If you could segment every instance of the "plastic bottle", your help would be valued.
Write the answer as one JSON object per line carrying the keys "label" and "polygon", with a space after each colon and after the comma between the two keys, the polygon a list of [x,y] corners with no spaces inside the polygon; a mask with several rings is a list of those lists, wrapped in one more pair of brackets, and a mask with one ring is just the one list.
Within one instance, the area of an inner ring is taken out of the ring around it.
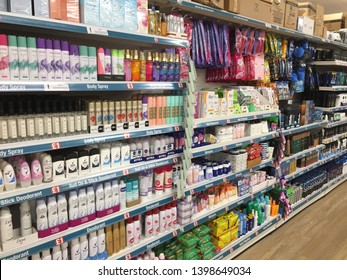
{"label": "plastic bottle", "polygon": [[62,254],[60,246],[54,246],[52,250],[53,251],[52,254],[52,260],[62,260]]}
{"label": "plastic bottle", "polygon": [[48,197],[47,209],[48,213],[48,224],[49,228],[52,228],[57,226],[58,224],[58,209],[56,200],[55,196],[52,196]]}
{"label": "plastic bottle", "polygon": [[121,209],[125,209],[126,207],[126,185],[123,180],[121,180],[119,185],[120,191],[120,203]]}
{"label": "plastic bottle", "polygon": [[134,229],[134,244],[138,244],[140,242],[141,238],[141,228],[138,214],[136,217],[135,215],[133,219]]}
{"label": "plastic bottle", "polygon": [[161,195],[163,194],[164,184],[164,177],[165,175],[164,168],[158,167],[160,168],[155,168],[154,171],[155,193],[157,195]]}
{"label": "plastic bottle", "polygon": [[12,239],[13,239],[13,232],[12,215],[9,208],[7,207],[5,207],[1,209],[0,214],[0,230],[1,242],[4,243]]}
{"label": "plastic bottle", "polygon": [[43,182],[51,182],[53,179],[53,175],[52,171],[53,171],[52,159],[51,155],[47,154],[45,154],[40,158],[41,162],[41,166],[43,175]]}
{"label": "plastic bottle", "polygon": [[31,215],[30,206],[28,201],[25,201],[20,204],[20,218],[21,232],[21,236],[23,237],[32,234],[32,228]]}
{"label": "plastic bottle", "polygon": [[36,224],[37,230],[44,230],[48,228],[48,222],[47,211],[47,207],[44,199],[39,199],[38,201],[37,199],[36,214],[37,219]]}
{"label": "plastic bottle", "polygon": [[84,217],[88,215],[88,206],[87,202],[88,198],[87,199],[86,189],[84,188],[80,188],[78,192],[78,212],[79,218],[80,218]]}
{"label": "plastic bottle", "polygon": [[134,227],[133,218],[128,218],[126,224],[126,235],[127,246],[129,247],[133,246],[135,241],[134,232]]}
{"label": "plastic bottle", "polygon": [[80,258],[81,260],[85,260],[88,259],[89,253],[89,245],[88,240],[86,235],[84,235],[80,237]]}
{"label": "plastic bottle", "polygon": [[27,162],[25,161],[20,164],[19,181],[21,187],[24,188],[29,187],[31,184],[31,174],[29,166]]}
{"label": "plastic bottle", "polygon": [[108,209],[113,207],[113,198],[112,187],[111,182],[105,182],[104,185],[105,204],[105,209]]}
{"label": "plastic bottle", "polygon": [[43,177],[42,170],[40,162],[36,159],[32,161],[31,166],[31,174],[32,182],[34,186],[37,185],[41,184],[43,180]]}
{"label": "plastic bottle", "polygon": [[64,193],[60,193],[62,194],[58,194],[58,198],[57,202],[58,208],[58,224],[64,224],[68,222],[68,210],[67,201]]}
{"label": "plastic bottle", "polygon": [[98,240],[96,231],[94,231],[89,234],[89,257],[91,258],[95,258],[97,254],[98,250]]}
{"label": "plastic bottle", "polygon": [[131,81],[132,79],[132,63],[130,51],[131,50],[127,49],[126,50],[124,62],[124,68],[125,80],[127,81]]}
{"label": "plastic bottle", "polygon": [[160,209],[156,208],[154,209],[153,210],[153,235],[158,235],[160,231],[160,223],[159,214],[159,210]]}
{"label": "plastic bottle", "polygon": [[97,237],[98,241],[98,254],[100,254],[104,252],[105,252],[106,248],[105,234],[104,229],[100,229],[99,228]]}
{"label": "plastic bottle", "polygon": [[162,206],[160,207],[159,218],[160,231],[161,233],[163,232],[167,229],[166,220],[166,211],[165,206]]}
{"label": "plastic bottle", "polygon": [[116,180],[112,180],[112,203],[113,207],[118,206],[120,203],[120,199],[119,188],[118,181]]}
{"label": "plastic bottle", "polygon": [[106,145],[105,145],[100,149],[101,161],[101,170],[105,170],[110,169],[111,165],[111,151],[110,146]]}
{"label": "plastic bottle", "polygon": [[101,211],[105,209],[105,198],[103,184],[101,183],[99,184],[98,184],[95,191],[96,201],[96,211]]}
{"label": "plastic bottle", "polygon": [[0,168],[0,192],[3,192],[4,190],[4,183],[2,171]]}
{"label": "plastic bottle", "polygon": [[50,249],[45,249],[47,250],[43,250],[42,253],[42,260],[52,260],[52,255],[51,257]]}
{"label": "plastic bottle", "polygon": [[152,236],[153,234],[153,220],[152,211],[150,210],[151,211],[147,211],[145,217],[145,234],[146,238],[148,238]]}
{"label": "plastic bottle", "polygon": [[76,191],[70,191],[69,196],[68,202],[69,204],[69,219],[70,221],[75,220],[79,218],[79,205],[78,196]]}
{"label": "plastic bottle", "polygon": [[91,186],[90,185],[87,189],[87,207],[88,215],[90,215],[94,214],[96,209],[95,196],[94,188]]}
{"label": "plastic bottle", "polygon": [[11,191],[15,189],[16,187],[17,181],[13,167],[8,162],[3,169],[4,188],[7,191]]}
{"label": "plastic bottle", "polygon": [[119,167],[121,164],[121,145],[116,145],[118,144],[114,145],[113,145],[111,149],[111,167],[114,168]]}
{"label": "plastic bottle", "polygon": [[61,244],[62,258],[62,260],[68,260],[68,244],[67,242],[63,242],[65,243]]}
{"label": "plastic bottle", "polygon": [[80,260],[81,258],[81,252],[80,247],[79,238],[74,238],[70,243],[70,256],[71,260]]}
{"label": "plastic bottle", "polygon": [[132,72],[132,81],[140,81],[140,76],[141,64],[139,59],[138,50],[134,50],[134,53],[133,58],[131,62]]}
{"label": "plastic bottle", "polygon": [[172,213],[171,210],[171,205],[170,203],[166,205],[166,228],[169,229],[170,229],[172,225],[171,218]]}
{"label": "plastic bottle", "polygon": [[177,222],[177,202],[175,201],[174,200],[171,204],[171,222],[172,226],[176,226]]}

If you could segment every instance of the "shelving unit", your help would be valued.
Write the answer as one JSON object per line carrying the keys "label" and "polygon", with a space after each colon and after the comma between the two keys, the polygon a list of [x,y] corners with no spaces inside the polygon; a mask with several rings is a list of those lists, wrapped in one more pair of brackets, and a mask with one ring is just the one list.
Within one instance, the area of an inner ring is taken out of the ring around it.
{"label": "shelving unit", "polygon": [[[73,92],[77,95],[82,92],[91,93],[98,93],[146,91],[184,91],[187,97],[186,106],[186,118],[184,123],[146,127],[91,134],[85,134],[2,144],[0,148],[0,158],[84,146],[176,132],[185,131],[185,149],[182,153],[151,161],[142,162],[107,170],[81,177],[24,188],[18,188],[13,191],[0,193],[0,207],[10,206],[21,202],[45,197],[79,188],[179,162],[183,162],[182,184],[186,184],[187,170],[191,163],[191,159],[205,156],[255,143],[259,143],[307,131],[346,124],[347,120],[333,123],[323,121],[284,130],[280,129],[259,135],[254,135],[190,149],[189,146],[194,128],[203,128],[281,116],[279,110],[273,110],[194,120],[192,112],[192,94],[194,87],[192,64],[189,80],[184,82],[92,82],[88,83],[66,82],[2,82],[0,86],[0,94],[11,93],[42,93],[42,98],[49,93],[57,93]],[[29,16],[0,12],[0,21],[5,29],[30,33],[33,29],[38,34],[50,35],[53,30],[59,38],[72,38],[94,42],[116,43],[121,46],[128,45],[154,49],[170,47],[189,47],[188,41],[179,39],[128,32]],[[23,258],[97,230],[101,229],[171,202],[181,197],[180,193],[172,192],[158,196],[152,195],[152,199],[109,215],[40,239],[30,244],[22,245],[8,251],[0,251],[0,259],[18,259]],[[150,238],[143,238],[139,244],[125,249],[113,255],[109,259],[130,259],[158,245],[209,221],[219,215],[270,191],[280,182],[275,178],[254,187],[251,193],[221,203],[194,216],[190,222],[184,225],[179,225]],[[343,50],[347,50],[347,45],[304,34],[303,33],[206,6],[186,0],[158,0],[170,7],[178,7],[181,11],[194,15],[202,16],[224,22],[253,27],[291,38],[304,38],[320,46]],[[236,240],[217,254],[214,259],[232,258],[286,222],[279,216],[269,218],[264,224]],[[215,186],[244,176],[254,171],[273,166],[275,160],[271,158],[254,167],[235,173],[219,176],[185,187],[183,191],[183,196],[189,196],[209,189]],[[292,217],[329,192],[347,179],[345,174],[326,184],[323,188],[302,200],[294,206]],[[327,144],[347,137],[347,132],[324,140],[322,144],[283,159],[282,163],[302,158],[324,149]],[[288,182],[322,165],[346,154],[344,149],[330,156],[286,176]],[[347,61],[321,61],[315,62],[315,66],[326,66],[347,67]],[[347,86],[335,86],[331,87],[320,87],[318,90],[336,92],[347,91]],[[329,108],[315,107],[324,112],[337,112],[347,110],[347,105]]]}
{"label": "shelving unit", "polygon": [[347,180],[347,175],[343,174],[337,178],[327,183],[322,188],[303,199],[297,203],[293,205],[293,211],[287,219],[281,219],[280,216],[271,218],[271,219],[262,225],[238,239],[233,242],[218,253],[216,255],[214,259],[222,260],[223,259],[233,259],[251,246],[271,233],[294,217],[296,215],[308,207],[312,204],[326,195],[331,191]]}

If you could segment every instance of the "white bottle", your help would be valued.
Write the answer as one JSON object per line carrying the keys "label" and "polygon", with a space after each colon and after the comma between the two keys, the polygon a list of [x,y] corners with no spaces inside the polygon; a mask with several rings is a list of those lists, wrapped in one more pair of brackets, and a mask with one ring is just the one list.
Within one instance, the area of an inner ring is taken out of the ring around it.
{"label": "white bottle", "polygon": [[57,226],[58,224],[58,209],[56,200],[55,196],[52,196],[48,197],[47,210],[48,208],[48,224],[49,228],[52,228]]}
{"label": "white bottle", "polygon": [[79,238],[74,238],[70,243],[70,256],[71,260],[80,260],[81,256],[81,252],[80,247]]}
{"label": "white bottle", "polygon": [[95,195],[94,188],[91,186],[90,185],[87,189],[87,207],[88,215],[94,214],[95,212],[96,205],[95,204]]}
{"label": "white bottle", "polygon": [[79,175],[84,175],[89,173],[89,154],[87,150],[83,150],[78,153],[78,161],[79,169],[78,167],[79,173]]}
{"label": "white bottle", "polygon": [[47,39],[46,42],[46,49],[47,67],[47,80],[50,81],[54,81],[55,79],[54,69],[52,65],[54,63],[53,46],[53,41],[49,39]]}
{"label": "white bottle", "polygon": [[43,154],[40,159],[43,176],[43,182],[51,182],[53,179],[53,170],[52,159],[51,155],[47,154]]}
{"label": "white bottle", "polygon": [[129,218],[126,223],[126,234],[127,246],[130,247],[134,245],[134,226],[133,219],[131,218]]}
{"label": "white bottle", "polygon": [[36,253],[36,254],[31,255],[31,260],[41,260],[41,258],[40,253]]}
{"label": "white bottle", "polygon": [[87,196],[85,188],[80,188],[78,192],[78,204],[79,218],[80,218],[84,217],[88,215]]}
{"label": "white bottle", "polygon": [[52,260],[62,260],[62,254],[60,246],[55,246],[53,247]]}
{"label": "white bottle", "polygon": [[89,257],[92,258],[96,256],[98,251],[98,240],[97,236],[96,231],[89,233]]}
{"label": "white bottle", "polygon": [[58,223],[59,225],[67,223],[69,219],[68,218],[68,210],[67,201],[64,193],[60,193],[62,194],[58,194],[58,202],[57,200],[58,208]]}
{"label": "white bottle", "polygon": [[42,253],[42,260],[52,260],[52,255],[51,257],[50,249],[45,249],[47,250],[43,250]]}
{"label": "white bottle", "polygon": [[86,235],[84,235],[80,237],[80,248],[81,256],[81,260],[86,260],[88,258],[89,254],[89,243]]}
{"label": "white bottle", "polygon": [[17,37],[13,35],[9,35],[8,38],[8,45],[9,55],[8,59],[10,66],[10,75],[11,81],[17,80],[18,81],[19,80],[18,53],[17,41]]}
{"label": "white bottle", "polygon": [[80,44],[79,48],[80,60],[80,77],[81,81],[86,82],[90,81],[89,80],[89,65],[88,67],[89,61],[88,54],[88,50],[87,46],[81,46]]}
{"label": "white bottle", "polygon": [[2,171],[0,168],[0,192],[3,192],[4,190],[4,183]]}
{"label": "white bottle", "polygon": [[105,202],[105,209],[109,209],[113,207],[113,195],[111,182],[105,182],[104,185]]}
{"label": "white bottle", "polygon": [[171,223],[174,228],[177,224],[177,206],[176,201],[175,201],[171,203]]}
{"label": "white bottle", "polygon": [[61,41],[59,40],[53,40],[53,60],[54,76],[56,81],[62,81],[63,79],[62,60]]}
{"label": "white bottle", "polygon": [[121,164],[121,145],[113,145],[111,149],[111,167],[114,168],[119,167]]}
{"label": "white bottle", "polygon": [[139,244],[141,240],[141,228],[139,218],[139,216],[136,216],[135,215],[133,224],[134,228],[134,244]]}
{"label": "white bottle", "polygon": [[121,180],[119,185],[120,193],[120,207],[122,210],[126,208],[126,185],[124,181],[122,180]]}
{"label": "white bottle", "polygon": [[96,101],[95,104],[95,113],[96,121],[96,125],[99,126],[103,124],[102,115],[102,108],[101,103],[100,101]]}
{"label": "white bottle", "polygon": [[116,180],[112,180],[112,203],[113,207],[118,206],[120,203],[119,188],[118,181]]}
{"label": "white bottle", "polygon": [[95,193],[96,197],[96,211],[101,211],[105,209],[105,198],[103,184],[101,183],[97,185]]}
{"label": "white bottle", "polygon": [[63,69],[62,68],[63,76],[63,80],[65,81],[69,81],[71,80],[70,73],[70,69],[67,67],[70,67],[70,63],[69,48],[69,43],[66,41],[61,41],[61,46],[62,50],[61,53]]}
{"label": "white bottle", "polygon": [[104,229],[99,229],[98,232],[98,237],[97,235],[98,243],[98,254],[100,254],[104,252],[105,252],[106,248],[105,235]]}
{"label": "white bottle", "polygon": [[32,228],[31,215],[30,206],[28,201],[25,201],[20,204],[20,216],[21,232],[21,236],[23,237],[32,234]]}
{"label": "white bottle", "polygon": [[121,165],[124,166],[129,165],[130,163],[130,145],[128,144],[123,144],[121,148]]}
{"label": "white bottle", "polygon": [[65,242],[61,245],[62,256],[62,260],[68,260],[68,244],[69,243]]}
{"label": "white bottle", "polygon": [[3,174],[4,184],[5,191],[11,191],[15,189],[17,184],[17,182],[14,170],[12,166],[13,165],[11,165],[7,163],[4,168],[3,170]]}
{"label": "white bottle", "polygon": [[35,81],[39,80],[38,67],[38,55],[36,45],[36,39],[33,37],[28,37],[27,39],[27,43],[29,70],[29,76],[31,81]]}
{"label": "white bottle", "polygon": [[105,145],[100,149],[101,161],[101,170],[105,170],[110,169],[111,165],[111,153],[110,146],[106,145]]}
{"label": "white bottle", "polygon": [[38,200],[37,201],[36,211],[37,223],[37,230],[44,230],[48,228],[48,222],[47,211],[47,207],[44,199],[40,199]]}
{"label": "white bottle", "polygon": [[152,236],[153,236],[153,220],[152,211],[148,211],[147,213],[146,211],[145,220],[145,237],[148,238]]}
{"label": "white bottle", "polygon": [[0,226],[1,242],[4,243],[8,241],[13,239],[13,232],[12,215],[9,208],[7,207],[5,207],[1,209],[0,214]]}
{"label": "white bottle", "polygon": [[146,138],[143,142],[142,149],[143,149],[142,153],[143,157],[147,157],[150,156],[150,149],[149,140],[147,139]]}
{"label": "white bottle", "polygon": [[160,232],[160,223],[159,214],[159,210],[160,209],[156,208],[154,209],[153,210],[153,235],[158,235]]}
{"label": "white bottle", "polygon": [[164,232],[166,229],[166,211],[165,206],[162,206],[160,207],[159,216],[160,231],[161,233]]}
{"label": "white bottle", "polygon": [[29,80],[29,73],[28,64],[29,66],[28,57],[27,42],[27,38],[22,36],[20,36],[17,38],[18,44],[18,56],[20,80],[22,81],[27,80]]}
{"label": "white bottle", "polygon": [[79,218],[79,203],[77,193],[76,191],[70,191],[69,196],[68,202],[69,204],[69,219],[70,221],[75,220]]}
{"label": "white bottle", "polygon": [[168,203],[166,206],[166,228],[169,229],[170,229],[172,225],[171,220],[171,207]]}

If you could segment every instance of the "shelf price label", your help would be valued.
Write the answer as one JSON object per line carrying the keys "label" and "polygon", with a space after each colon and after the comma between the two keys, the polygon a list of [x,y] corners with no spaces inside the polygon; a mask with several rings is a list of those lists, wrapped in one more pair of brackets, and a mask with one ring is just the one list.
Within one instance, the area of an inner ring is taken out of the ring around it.
{"label": "shelf price label", "polygon": [[225,208],[226,213],[227,212],[229,211],[229,207],[227,205]]}
{"label": "shelf price label", "polygon": [[230,253],[233,253],[234,251],[233,247],[231,248],[230,249]]}
{"label": "shelf price label", "polygon": [[58,245],[60,245],[64,243],[64,238],[63,237],[59,237],[61,238],[57,238],[55,241],[55,244]]}
{"label": "shelf price label", "polygon": [[175,126],[175,130],[176,132],[180,131],[180,126]]}
{"label": "shelf price label", "polygon": [[157,43],[159,42],[159,39],[156,37],[154,37],[154,42]]}
{"label": "shelf price label", "polygon": [[131,260],[131,254],[126,254],[125,257],[126,260]]}
{"label": "shelf price label", "polygon": [[124,139],[130,139],[131,137],[130,133],[124,133]]}
{"label": "shelf price label", "polygon": [[191,191],[190,189],[190,194],[193,195],[194,195],[194,189],[192,189]]}
{"label": "shelf price label", "polygon": [[124,218],[126,219],[130,218],[130,213],[128,212],[126,213],[124,213]]}
{"label": "shelf price label", "polygon": [[257,230],[255,234],[256,234],[257,237],[259,234],[259,232]]}
{"label": "shelf price label", "polygon": [[179,82],[178,85],[179,88],[183,88],[183,83]]}
{"label": "shelf price label", "polygon": [[47,91],[69,91],[70,89],[69,90],[69,85],[66,83],[46,83],[48,84],[44,84],[44,90]]}
{"label": "shelf price label", "polygon": [[194,222],[194,227],[197,227],[199,225],[197,221]]}
{"label": "shelf price label", "polygon": [[51,143],[51,148],[52,150],[56,150],[61,149],[61,145],[60,142],[55,142]]}
{"label": "shelf price label", "polygon": [[127,83],[127,88],[130,90],[134,89],[134,84],[132,83]]}
{"label": "shelf price label", "polygon": [[60,193],[60,186],[53,186],[51,189],[52,194],[55,194]]}
{"label": "shelf price label", "polygon": [[176,230],[175,229],[172,233],[175,238],[178,234]]}
{"label": "shelf price label", "polygon": [[176,156],[174,159],[173,157],[173,162],[176,163],[178,162],[178,158]]}
{"label": "shelf price label", "polygon": [[227,178],[223,178],[223,181],[224,183],[227,182]]}
{"label": "shelf price label", "polygon": [[94,34],[108,36],[108,31],[107,29],[102,27],[90,26],[91,27],[87,27],[87,32],[90,34]]}
{"label": "shelf price label", "polygon": [[129,174],[129,170],[128,169],[124,169],[122,172],[123,175],[128,175]]}

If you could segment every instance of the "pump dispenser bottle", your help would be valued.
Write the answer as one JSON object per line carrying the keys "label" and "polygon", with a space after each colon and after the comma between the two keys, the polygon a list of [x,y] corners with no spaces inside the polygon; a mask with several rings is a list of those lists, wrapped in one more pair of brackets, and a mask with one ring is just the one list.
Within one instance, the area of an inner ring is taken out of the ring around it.
{"label": "pump dispenser bottle", "polygon": [[133,58],[131,63],[132,71],[132,81],[140,81],[140,76],[141,64],[139,59],[138,50],[134,50],[134,53]]}
{"label": "pump dispenser bottle", "polygon": [[130,50],[128,49],[126,49],[125,57],[124,62],[124,68],[125,80],[127,81],[131,81],[132,79],[132,64]]}

